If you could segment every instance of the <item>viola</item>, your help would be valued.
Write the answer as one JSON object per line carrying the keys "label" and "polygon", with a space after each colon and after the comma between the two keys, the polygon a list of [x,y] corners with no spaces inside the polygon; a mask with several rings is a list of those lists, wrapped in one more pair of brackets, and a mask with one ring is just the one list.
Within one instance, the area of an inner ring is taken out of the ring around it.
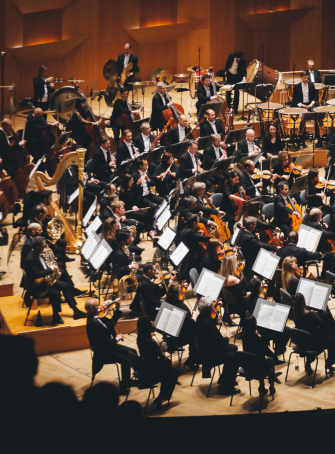
{"label": "viola", "polygon": [[318,183],[315,186],[315,188],[320,189],[325,189],[334,190],[335,188],[335,180],[327,180],[327,181],[323,179],[319,179]]}
{"label": "viola", "polygon": [[214,302],[212,306],[213,306],[213,310],[211,314],[211,318],[213,319],[217,318],[221,319],[220,311],[221,305],[219,303],[220,300]]}
{"label": "viola", "polygon": [[260,290],[258,294],[259,299],[260,298],[263,298],[263,300],[266,296],[268,288],[268,285],[266,284],[261,284]]}
{"label": "viola", "polygon": [[218,259],[221,260],[226,256],[231,255],[234,253],[235,249],[228,246],[224,246],[221,250],[217,252],[218,256]]}
{"label": "viola", "polygon": [[244,268],[245,268],[245,261],[243,260],[244,261],[239,261],[238,264],[236,272],[236,276],[240,278],[242,276]]}
{"label": "viola", "polygon": [[275,234],[271,229],[267,229],[269,230],[262,230],[258,233],[260,233],[261,240],[269,244],[271,244],[275,246],[278,246],[283,247],[283,244],[281,240]]}
{"label": "viola", "polygon": [[296,276],[299,277],[303,277],[313,279],[315,279],[315,276],[308,270],[306,270],[306,274],[304,277],[303,273],[303,269],[298,268],[295,272]]}
{"label": "viola", "polygon": [[108,301],[110,300],[106,301],[104,305],[102,305],[98,306],[98,313],[99,317],[103,317],[107,315],[113,315],[114,310],[116,305],[115,302],[116,301]]}
{"label": "viola", "polygon": [[267,170],[261,172],[260,170],[255,168],[254,172],[251,176],[252,179],[255,180],[263,178],[264,179],[269,180],[272,176],[271,172]]}

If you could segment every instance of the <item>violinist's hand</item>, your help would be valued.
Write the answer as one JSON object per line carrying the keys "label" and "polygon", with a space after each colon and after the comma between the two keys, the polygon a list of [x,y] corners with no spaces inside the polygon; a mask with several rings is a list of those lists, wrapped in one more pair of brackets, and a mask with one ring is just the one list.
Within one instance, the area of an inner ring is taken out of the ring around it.
{"label": "violinist's hand", "polygon": [[169,359],[170,357],[170,353],[168,352],[164,352],[164,356]]}
{"label": "violinist's hand", "polygon": [[255,237],[258,239],[260,239],[260,237],[259,233],[255,233]]}
{"label": "violinist's hand", "polygon": [[121,333],[116,336],[116,340],[120,341],[123,340],[123,336]]}
{"label": "violinist's hand", "polygon": [[290,177],[290,175],[282,175],[282,179],[283,178],[288,181]]}
{"label": "violinist's hand", "polygon": [[280,233],[281,231],[282,230],[278,227],[276,227],[275,230],[275,232]]}
{"label": "violinist's hand", "polygon": [[323,222],[323,226],[326,228],[324,229],[328,229],[328,224],[324,223]]}
{"label": "violinist's hand", "polygon": [[263,187],[263,182],[260,182],[255,185],[256,189],[258,187]]}
{"label": "violinist's hand", "polygon": [[291,199],[294,204],[296,203],[296,201],[294,197]]}
{"label": "violinist's hand", "polygon": [[218,227],[216,223],[212,221],[208,221],[208,225],[209,225],[215,229],[219,228]]}
{"label": "violinist's hand", "polygon": [[51,122],[51,126],[57,126],[60,124],[58,123],[60,122],[56,121],[52,123]]}
{"label": "violinist's hand", "polygon": [[19,143],[20,146],[23,147],[25,146],[26,142],[26,140],[21,140]]}
{"label": "violinist's hand", "polygon": [[49,83],[53,82],[54,78],[53,80],[53,77],[49,77],[44,80]]}
{"label": "violinist's hand", "polygon": [[229,331],[227,331],[226,336],[229,340],[230,339],[233,337],[233,334]]}
{"label": "violinist's hand", "polygon": [[223,211],[219,210],[218,215],[219,213],[219,216],[223,217],[227,214]]}
{"label": "violinist's hand", "polygon": [[201,211],[199,211],[198,215],[202,217],[203,217],[203,212]]}
{"label": "violinist's hand", "polygon": [[218,301],[217,299],[216,305],[221,306],[219,307],[223,307],[223,303],[221,299],[219,299]]}
{"label": "violinist's hand", "polygon": [[323,193],[317,193],[316,195],[322,198],[322,200],[326,197],[325,194],[326,193],[321,192]]}
{"label": "violinist's hand", "polygon": [[139,208],[137,206],[133,206],[132,209],[134,211],[139,211]]}

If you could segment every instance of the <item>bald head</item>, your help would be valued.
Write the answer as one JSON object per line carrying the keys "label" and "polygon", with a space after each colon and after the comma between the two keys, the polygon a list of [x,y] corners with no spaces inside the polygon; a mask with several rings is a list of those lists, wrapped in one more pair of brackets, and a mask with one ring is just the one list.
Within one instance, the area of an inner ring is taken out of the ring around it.
{"label": "bald head", "polygon": [[213,122],[215,120],[216,116],[214,110],[210,109],[209,108],[206,112],[207,118],[208,121]]}
{"label": "bald head", "polygon": [[253,129],[248,129],[246,132],[246,137],[248,141],[249,142],[253,142],[255,137],[255,133]]}
{"label": "bald head", "polygon": [[43,111],[41,108],[36,108],[34,111],[34,116],[38,118],[42,117],[44,112]]}
{"label": "bald head", "polygon": [[1,123],[1,126],[4,131],[5,131],[7,135],[9,134],[12,127],[12,121],[10,119],[6,118],[5,117]]}
{"label": "bald head", "polygon": [[318,208],[312,208],[310,212],[310,216],[316,218],[314,219],[322,218],[322,211]]}
{"label": "bald head", "polygon": [[179,119],[178,122],[179,120],[179,124],[181,127],[185,127],[187,124],[187,117],[184,115],[180,115]]}
{"label": "bald head", "polygon": [[90,315],[93,316],[98,314],[98,310],[97,309],[98,305],[98,301],[95,299],[88,299],[85,303],[85,310],[89,316]]}

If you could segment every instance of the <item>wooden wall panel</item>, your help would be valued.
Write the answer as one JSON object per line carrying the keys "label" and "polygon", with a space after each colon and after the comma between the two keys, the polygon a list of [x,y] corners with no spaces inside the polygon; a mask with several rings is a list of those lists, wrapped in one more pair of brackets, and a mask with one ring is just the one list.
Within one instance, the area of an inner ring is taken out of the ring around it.
{"label": "wooden wall panel", "polygon": [[6,45],[6,47],[19,47],[23,45],[23,15],[13,2],[10,0],[2,0],[3,6],[0,11],[5,11],[5,14],[0,14],[1,20],[2,20],[1,33],[3,33],[3,46]]}
{"label": "wooden wall panel", "polygon": [[178,0],[140,0],[140,27],[146,27],[164,25],[172,24],[177,23],[177,8]]}
{"label": "wooden wall panel", "polygon": [[56,10],[51,10],[32,13],[23,15],[23,46],[26,46],[51,42],[62,40],[62,12],[61,8]]}
{"label": "wooden wall panel", "polygon": [[322,19],[321,32],[321,61],[319,67],[327,69],[335,68],[335,37],[334,33],[335,13],[334,0],[323,0],[322,5]]}
{"label": "wooden wall panel", "polygon": [[210,60],[216,73],[218,69],[223,69],[229,54],[234,51],[235,16],[235,0],[211,0],[210,31]]}

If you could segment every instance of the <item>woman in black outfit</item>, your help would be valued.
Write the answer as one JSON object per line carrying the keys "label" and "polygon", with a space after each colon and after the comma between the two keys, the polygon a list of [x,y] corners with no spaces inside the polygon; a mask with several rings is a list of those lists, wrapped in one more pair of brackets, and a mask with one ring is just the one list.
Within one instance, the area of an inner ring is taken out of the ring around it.
{"label": "woman in black outfit", "polygon": [[294,178],[294,174],[288,170],[289,167],[291,163],[291,157],[289,153],[284,151],[283,151],[279,153],[278,158],[278,165],[274,166],[272,174],[277,176],[275,180],[275,187],[278,194],[277,187],[280,181],[283,181],[289,184],[289,188],[291,188],[293,184]]}
{"label": "woman in black outfit", "polygon": [[323,201],[326,197],[325,192],[321,189],[316,188],[316,184],[318,183],[319,179],[319,171],[315,168],[311,168],[308,174],[308,178],[305,190],[305,196],[308,202],[308,208],[312,209],[313,208],[320,208],[324,214],[330,213],[330,206],[324,204]]}
{"label": "woman in black outfit", "polygon": [[166,400],[170,401],[178,376],[178,372],[172,368],[171,360],[169,360],[170,354],[166,352],[163,353],[157,343],[152,337],[152,333],[155,329],[148,316],[140,317],[137,324],[137,331],[138,335],[137,340],[137,345],[139,349],[140,355],[145,361],[144,376],[144,384],[147,384],[161,382],[160,393],[153,403],[159,408],[162,406],[162,401]]}
{"label": "woman in black outfit", "polygon": [[85,125],[99,125],[99,122],[94,122],[86,120],[87,115],[86,108],[86,101],[80,98],[77,98],[75,104],[75,108],[73,112],[71,120],[67,123],[67,130],[72,131],[71,137],[82,147],[88,149],[92,141],[91,135],[86,132]]}
{"label": "woman in black outfit", "polygon": [[272,223],[265,220],[265,216],[262,213],[262,207],[260,201],[254,201],[256,202],[250,201],[246,207],[243,218],[245,219],[250,216],[257,218],[256,230],[260,235],[262,241],[268,242],[267,238],[264,238],[268,235],[263,231],[268,230],[278,232],[281,230]]}
{"label": "woman in black outfit", "polygon": [[229,175],[229,181],[224,185],[223,194],[223,198],[220,206],[220,210],[225,212],[224,221],[228,222],[228,226],[231,232],[233,231],[233,227],[235,222],[234,217],[237,211],[237,205],[233,206],[234,200],[238,201],[243,202],[245,201],[240,190],[239,179],[239,174],[233,170]]}
{"label": "woman in black outfit", "polygon": [[264,378],[268,376],[270,395],[275,394],[274,381],[275,376],[274,373],[274,368],[275,368],[273,359],[275,355],[273,350],[268,347],[268,340],[263,338],[259,333],[256,326],[257,324],[255,316],[248,313],[244,321],[242,337],[243,351],[254,354],[259,358],[259,394],[263,396],[267,394],[268,390],[264,387]]}
{"label": "woman in black outfit", "polygon": [[206,249],[205,256],[203,259],[201,266],[198,268],[198,272],[201,273],[202,269],[205,268],[215,273],[219,273],[219,271],[221,267],[221,260],[218,259],[218,255],[222,248],[222,243],[218,240],[214,238],[212,238],[208,241]]}
{"label": "woman in black outfit", "polygon": [[125,128],[122,123],[122,114],[129,115],[129,119],[132,112],[129,110],[127,101],[128,93],[127,88],[123,87],[120,90],[120,98],[117,99],[114,104],[114,108],[112,114],[110,118],[110,126],[113,130],[113,134],[116,145],[120,144],[119,143],[120,132],[127,128]]}
{"label": "woman in black outfit", "polygon": [[288,256],[283,260],[282,267],[282,288],[288,292],[291,296],[295,295],[299,282],[296,272],[299,269],[296,258],[292,256]]}
{"label": "woman in black outfit", "polygon": [[272,122],[269,127],[269,129],[266,133],[264,139],[263,138],[262,150],[265,154],[266,159],[267,158],[272,158],[278,156],[278,154],[282,151],[283,151],[285,145],[280,136],[278,133],[276,125]]}
{"label": "woman in black outfit", "polygon": [[[335,349],[334,326],[334,319],[330,320],[326,313],[322,311],[316,311],[306,306],[305,299],[301,293],[297,293],[293,298],[293,317],[296,328],[309,332],[313,338],[313,346],[310,348],[321,351],[327,348],[328,352],[328,356],[326,362],[326,368],[333,372],[333,365],[335,362]],[[310,365],[315,358],[307,356],[307,361],[305,367],[306,372],[310,375],[313,371]]]}

